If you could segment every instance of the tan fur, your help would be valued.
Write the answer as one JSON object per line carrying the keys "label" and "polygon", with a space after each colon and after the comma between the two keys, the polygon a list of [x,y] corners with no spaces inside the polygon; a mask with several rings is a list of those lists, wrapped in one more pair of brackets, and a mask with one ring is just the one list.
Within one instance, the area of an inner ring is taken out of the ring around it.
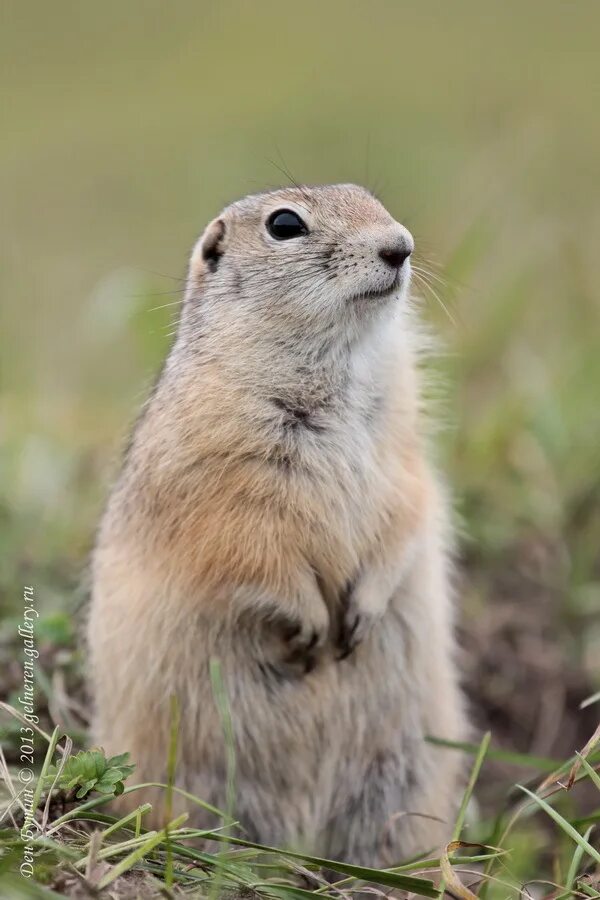
{"label": "tan fur", "polygon": [[[207,229],[193,253],[178,334],[156,389],[145,406],[103,520],[94,556],[89,641],[96,706],[93,736],[109,752],[131,751],[139,781],[164,781],[169,727],[169,698],[176,695],[181,712],[177,777],[179,786],[222,808],[226,792],[224,737],[209,675],[210,658],[220,659],[234,727],[236,759],[236,814],[249,836],[263,842],[302,845],[320,854],[372,865],[388,864],[439,844],[449,836],[460,768],[455,753],[437,749],[423,739],[428,733],[459,741],[464,735],[464,716],[455,668],[451,600],[448,582],[446,507],[425,453],[417,371],[418,338],[408,297],[409,261],[402,265],[398,287],[390,296],[372,296],[387,289],[394,275],[377,253],[384,247],[412,245],[412,238],[368,192],[354,185],[288,189],[251,197],[230,206]],[[269,214],[280,207],[295,210],[308,225],[309,235],[275,242],[264,226]],[[160,823],[162,792],[148,791]],[[193,819],[204,824],[215,820],[191,804]]]}

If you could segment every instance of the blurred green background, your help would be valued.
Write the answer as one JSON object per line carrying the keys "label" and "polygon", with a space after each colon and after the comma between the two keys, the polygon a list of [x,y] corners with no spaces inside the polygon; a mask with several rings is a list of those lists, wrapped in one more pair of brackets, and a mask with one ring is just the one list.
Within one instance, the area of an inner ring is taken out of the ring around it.
{"label": "blurred green background", "polygon": [[[85,593],[85,566],[96,523],[124,437],[166,349],[189,249],[206,222],[233,198],[288,181],[281,168],[304,182],[356,181],[371,186],[396,217],[410,226],[436,295],[423,288],[422,312],[441,339],[435,361],[440,459],[454,491],[461,533],[460,570],[466,677],[478,724],[492,724],[496,740],[523,750],[547,754],[571,752],[590,727],[577,711],[580,700],[600,686],[600,302],[600,118],[599,3],[595,0],[524,2],[308,2],[298,5],[270,2],[84,2],[4,1],[0,33],[3,125],[0,139],[2,364],[0,535],[3,635],[10,646],[24,583],[34,582],[50,646],[72,640],[74,599]],[[48,655],[51,677],[63,657]]]}

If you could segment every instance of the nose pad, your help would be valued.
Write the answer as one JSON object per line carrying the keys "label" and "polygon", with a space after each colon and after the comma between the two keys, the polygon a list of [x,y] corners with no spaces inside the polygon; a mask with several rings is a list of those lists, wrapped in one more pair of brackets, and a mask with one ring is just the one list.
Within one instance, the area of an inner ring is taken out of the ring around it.
{"label": "nose pad", "polygon": [[394,246],[388,246],[380,249],[378,255],[386,264],[395,269],[399,269],[407,258],[411,255],[412,249],[403,242]]}

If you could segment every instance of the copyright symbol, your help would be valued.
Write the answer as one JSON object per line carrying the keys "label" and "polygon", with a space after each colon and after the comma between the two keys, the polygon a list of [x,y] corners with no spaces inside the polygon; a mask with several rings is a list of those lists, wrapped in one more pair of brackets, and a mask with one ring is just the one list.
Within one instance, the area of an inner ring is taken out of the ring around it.
{"label": "copyright symbol", "polygon": [[25,785],[30,783],[34,776],[34,774],[31,769],[25,768],[19,771],[18,777],[20,782]]}

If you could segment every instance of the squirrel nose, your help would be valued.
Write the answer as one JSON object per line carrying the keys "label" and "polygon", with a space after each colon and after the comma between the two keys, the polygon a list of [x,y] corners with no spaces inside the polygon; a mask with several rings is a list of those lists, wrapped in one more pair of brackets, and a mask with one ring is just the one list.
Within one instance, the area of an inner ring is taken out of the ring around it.
{"label": "squirrel nose", "polygon": [[412,252],[412,248],[407,246],[404,242],[393,246],[382,247],[379,251],[379,256],[386,264],[395,269],[399,269]]}

